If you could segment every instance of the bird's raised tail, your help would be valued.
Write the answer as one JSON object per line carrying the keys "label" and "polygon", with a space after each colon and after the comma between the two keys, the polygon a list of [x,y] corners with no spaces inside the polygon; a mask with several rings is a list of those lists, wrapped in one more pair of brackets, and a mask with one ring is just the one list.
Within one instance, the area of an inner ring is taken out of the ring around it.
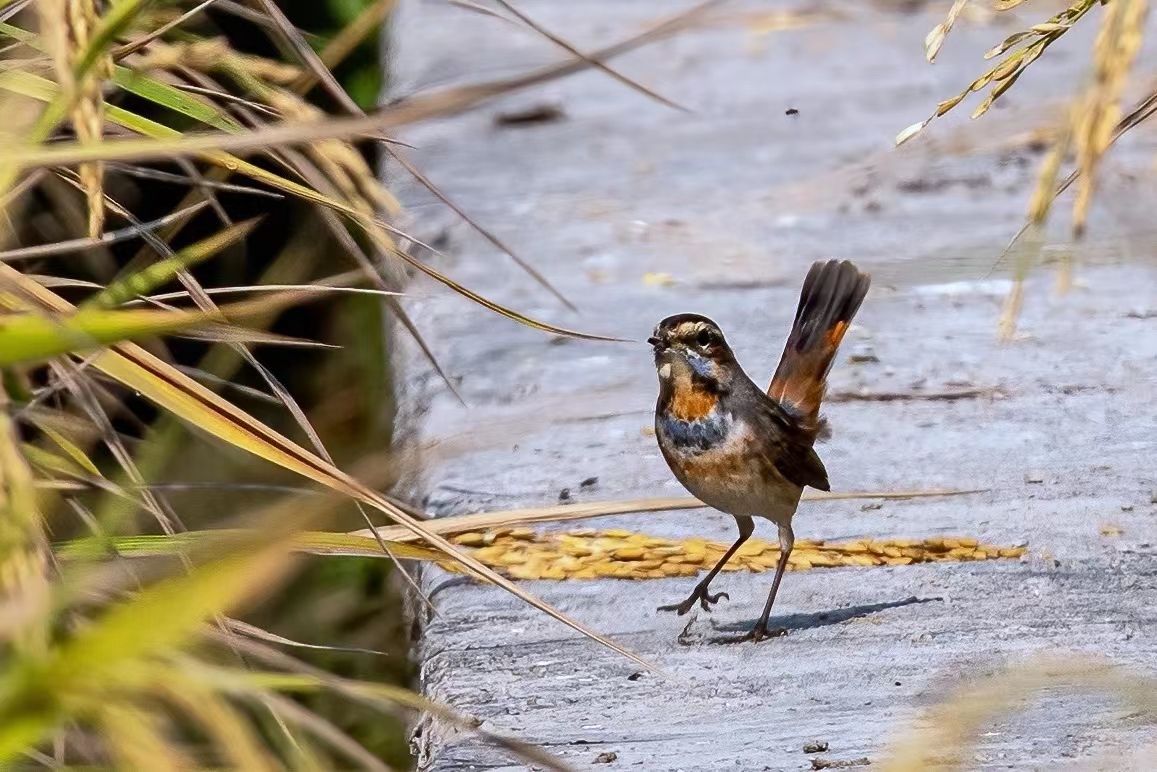
{"label": "bird's raised tail", "polygon": [[844,335],[867,294],[870,284],[870,275],[860,272],[850,261],[833,261],[813,264],[805,278],[794,323],[776,372],[767,393],[795,415],[805,430],[814,435],[820,435],[824,430],[818,413],[825,393],[827,376]]}

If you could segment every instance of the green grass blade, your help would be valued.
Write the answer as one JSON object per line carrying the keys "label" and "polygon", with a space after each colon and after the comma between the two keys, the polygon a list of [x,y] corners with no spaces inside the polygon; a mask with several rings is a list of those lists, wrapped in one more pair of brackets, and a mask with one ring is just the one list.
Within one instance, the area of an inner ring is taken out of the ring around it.
{"label": "green grass blade", "polygon": [[149,309],[120,311],[84,310],[70,316],[51,316],[43,314],[9,315],[0,320],[0,366],[24,362],[36,362],[67,353],[87,351],[115,342],[178,332],[221,321],[219,317],[203,313],[163,311]]}
{"label": "green grass blade", "polygon": [[[57,479],[61,476],[74,478],[79,477],[86,477],[93,474],[85,467],[66,457],[29,443],[22,443],[21,451],[29,465],[50,475],[52,479]],[[94,475],[99,477],[99,471]]]}
{"label": "green grass blade", "polygon": [[144,295],[174,279],[177,275],[197,264],[216,255],[224,249],[248,236],[259,221],[258,217],[245,222],[233,225],[215,235],[183,249],[173,255],[111,284],[98,294],[81,304],[80,309],[97,308],[112,308]]}
{"label": "green grass blade", "polygon": [[79,446],[62,433],[40,420],[37,424],[37,428],[68,454],[73,461],[91,475],[98,477],[102,476],[100,470],[89,458]]}
{"label": "green grass blade", "polygon": [[131,24],[137,13],[144,7],[151,4],[151,0],[115,0],[110,5],[108,12],[101,18],[86,47],[74,66],[74,75],[78,80],[83,77],[96,62],[112,45],[118,35]]}
{"label": "green grass blade", "polygon": [[0,153],[0,164],[29,168],[47,167],[95,161],[171,159],[180,156],[199,156],[212,153],[259,152],[278,144],[300,144],[329,139],[349,140],[377,136],[405,125],[441,118],[467,111],[498,97],[580,72],[596,61],[600,62],[673,34],[687,26],[691,19],[718,1],[707,1],[677,14],[632,38],[591,53],[586,58],[575,58],[512,78],[453,87],[414,96],[362,116],[343,117],[313,122],[285,122],[268,127],[225,136],[209,133],[204,135],[114,139],[92,146],[74,142],[57,143],[50,147],[23,146]]}
{"label": "green grass blade", "polygon": [[242,125],[208,102],[181,90],[143,74],[122,66],[115,67],[112,80],[118,86],[135,95],[206,125],[228,133],[237,133],[245,130]]}
{"label": "green grass blade", "polygon": [[[181,532],[171,535],[139,535],[105,538],[88,537],[60,543],[54,546],[54,555],[61,560],[93,560],[109,557],[110,549],[122,557],[146,557],[179,556],[194,548],[210,548],[213,544],[234,542],[241,538],[258,539],[260,534],[244,529],[217,529]],[[289,548],[295,552],[323,555],[386,557],[377,541],[372,537],[337,532],[305,531],[290,537]],[[451,562],[444,553],[421,546],[399,542],[387,541],[387,547],[400,559]]]}
{"label": "green grass blade", "polygon": [[[329,196],[268,171],[225,152],[212,151],[203,153],[207,160],[266,184],[284,192],[341,213],[367,231],[384,227],[382,223]],[[621,342],[620,338],[582,332],[545,323],[482,296],[402,251],[393,249],[395,255],[440,283],[473,301],[512,320],[538,330],[581,339]],[[111,121],[145,136],[160,140],[180,140],[181,134],[176,130],[117,107],[109,105],[106,116]],[[37,99],[50,99],[56,90],[56,85],[50,81],[27,73],[0,73],[0,87]]]}
{"label": "green grass blade", "polygon": [[115,606],[62,646],[45,668],[44,683],[49,692],[93,689],[114,684],[122,670],[137,660],[188,646],[195,638],[195,633],[202,624],[216,615],[226,613],[277,580],[289,567],[286,538],[271,539],[260,531],[257,539],[232,542],[230,551],[224,557],[196,567],[188,573],[163,580],[141,591],[130,600]]}
{"label": "green grass blade", "polygon": [[[198,122],[228,133],[244,132],[245,127],[206,100],[123,65],[114,67],[112,82],[126,91]],[[22,28],[6,23],[0,23],[0,33],[19,41],[42,53],[46,52],[41,37]],[[17,69],[17,73],[30,74]]]}

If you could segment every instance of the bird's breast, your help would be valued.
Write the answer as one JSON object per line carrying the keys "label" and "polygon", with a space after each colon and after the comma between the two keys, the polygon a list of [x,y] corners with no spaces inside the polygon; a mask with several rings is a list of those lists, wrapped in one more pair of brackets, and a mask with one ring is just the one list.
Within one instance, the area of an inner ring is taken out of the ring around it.
{"label": "bird's breast", "polygon": [[722,411],[713,411],[699,420],[686,421],[676,418],[668,412],[656,416],[656,434],[661,451],[671,470],[689,492],[712,507],[733,515],[754,515],[789,522],[802,489],[782,478],[768,463],[758,438],[748,423]]}
{"label": "bird's breast", "polygon": [[719,396],[710,390],[696,387],[692,384],[676,383],[664,411],[665,415],[676,421],[697,424],[715,424],[725,418],[720,409]]}
{"label": "bird's breast", "polygon": [[715,410],[697,419],[686,419],[678,417],[673,413],[667,412],[658,416],[656,429],[661,443],[672,450],[680,453],[699,454],[717,449],[727,443],[732,433],[733,423],[731,418]]}

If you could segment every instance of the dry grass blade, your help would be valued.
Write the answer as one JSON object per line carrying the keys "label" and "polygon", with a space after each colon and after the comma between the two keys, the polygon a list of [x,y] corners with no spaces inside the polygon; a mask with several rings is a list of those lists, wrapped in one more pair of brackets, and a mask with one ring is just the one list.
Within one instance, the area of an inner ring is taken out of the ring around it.
{"label": "dry grass blade", "polygon": [[232,633],[283,646],[313,650],[363,654],[385,657],[391,656],[387,652],[357,647],[311,644],[294,640],[275,634],[253,625],[234,619],[226,618],[224,622],[225,628]]}
{"label": "dry grass blade", "polygon": [[16,427],[8,412],[8,394],[0,389],[0,609],[0,631],[13,645],[13,652],[39,657],[47,644],[47,630],[44,615],[50,601],[51,588],[49,583],[47,555],[45,551],[44,524],[33,484],[33,476],[26,457],[22,454]]}
{"label": "dry grass blade", "polygon": [[170,744],[165,737],[172,731],[163,717],[140,707],[130,704],[113,702],[100,710],[98,723],[115,765],[123,769],[150,769],[159,772],[178,772],[189,768],[191,760]]}
{"label": "dry grass blade", "polygon": [[[360,43],[374,33],[396,5],[396,0],[375,0],[326,44],[320,53],[320,60],[324,67],[331,69],[346,59]],[[293,86],[300,93],[306,92],[312,85],[310,76],[303,76],[301,80]]]}
{"label": "dry grass blade", "polygon": [[83,311],[67,317],[53,317],[41,314],[22,314],[11,316],[0,329],[0,365],[8,365],[24,362],[38,362],[75,351],[88,351],[113,342],[175,333],[219,322],[218,318],[206,314],[147,310],[125,311]]}
{"label": "dry grass blade", "polygon": [[[377,229],[395,231],[380,220],[331,197],[317,192],[312,188],[298,184],[224,153],[208,152],[206,158],[231,170],[238,170],[252,178],[266,182],[280,189],[341,213],[355,221],[374,237],[379,236]],[[575,338],[608,341],[622,341],[615,337],[585,333],[544,323],[483,297],[412,257],[402,250],[391,247],[392,253],[440,283],[493,311],[513,320],[540,330]],[[123,115],[110,108],[110,118],[152,136],[171,137],[176,135],[175,130],[136,116]],[[37,98],[49,98],[53,84],[26,74],[19,79],[19,92]],[[400,317],[412,334],[417,332],[407,318]],[[420,341],[424,351],[428,351],[427,347]],[[441,375],[441,368],[435,364]]]}
{"label": "dry grass blade", "polygon": [[[170,183],[186,187],[194,187],[203,191],[215,191],[239,193],[251,196],[279,200],[284,198],[283,194],[250,186],[233,184],[211,180],[203,176],[194,177],[149,168],[122,164],[110,164],[109,168],[124,175],[144,179]],[[209,202],[200,202],[197,206],[202,207]]]}
{"label": "dry grass blade", "polygon": [[[574,338],[618,342],[622,339],[577,331],[545,323],[486,298],[435,270],[397,246],[393,236],[400,236],[436,254],[433,248],[390,227],[368,212],[367,201],[337,201],[338,193],[334,192],[323,196],[327,206],[346,215],[355,223],[361,227],[382,253],[395,256],[443,285],[486,308],[507,318],[536,329]],[[462,401],[456,390],[426,346],[423,338],[395,301],[386,300],[418,343],[455,396]],[[329,186],[322,174],[310,163],[301,163],[296,168],[310,183],[323,190]],[[364,267],[368,275],[379,280],[383,289],[388,286],[362,252],[351,244],[346,250]],[[352,238],[331,216],[327,216],[326,221],[337,238],[344,243],[352,242]]]}
{"label": "dry grass blade", "polygon": [[320,83],[327,93],[349,112],[360,113],[356,104],[328,69],[319,56],[308,44],[273,0],[258,0],[280,33],[283,40],[287,43],[294,53],[311,72],[315,81]]}
{"label": "dry grass blade", "polygon": [[926,57],[930,63],[934,63],[937,56],[949,31],[950,31],[969,0],[955,0],[950,9],[944,22],[938,25],[930,32],[925,41]]}
{"label": "dry grass blade", "polygon": [[379,760],[332,723],[321,716],[305,709],[297,702],[272,694],[265,694],[260,697],[260,702],[276,710],[277,714],[313,736],[361,768],[375,772],[392,772],[391,768]]}
{"label": "dry grass blade", "polygon": [[147,46],[153,41],[157,40],[213,4],[217,0],[204,0],[203,2],[174,19],[143,36],[113,50],[111,56],[114,61],[119,61]]}
{"label": "dry grass blade", "polygon": [[[327,286],[317,283],[311,284],[283,285],[254,285],[231,287],[217,287],[207,288],[203,291],[209,296],[218,295],[247,294],[265,292],[296,292],[347,294],[358,294],[382,297],[391,297],[402,296],[407,293],[393,292],[378,289],[342,286]],[[190,297],[189,291],[173,291],[175,292],[151,295],[133,302],[166,301]]]}
{"label": "dry grass blade", "polygon": [[[242,538],[254,538],[258,535],[246,529],[216,529],[204,531],[185,531],[164,535],[113,536],[84,538],[55,545],[53,553],[58,560],[65,561],[102,559],[109,556],[111,549],[122,558],[166,557],[184,554],[191,549],[219,543],[227,544]],[[364,535],[310,531],[303,531],[292,538],[290,548],[294,551],[317,555],[333,555],[375,557],[392,556],[401,559],[434,562],[450,560],[443,552],[412,544],[413,540],[381,541],[370,533]]]}
{"label": "dry grass blade", "polygon": [[675,16],[632,38],[592,53],[585,58],[572,60],[509,79],[449,88],[404,99],[367,115],[277,126],[233,135],[210,133],[169,140],[134,139],[109,140],[96,147],[85,147],[75,143],[59,143],[49,147],[14,148],[0,154],[0,167],[31,169],[50,166],[68,166],[94,161],[168,160],[214,152],[244,152],[263,151],[272,146],[299,144],[327,139],[350,139],[371,137],[408,124],[461,113],[496,97],[570,75],[588,68],[592,62],[601,62],[680,31],[704,10],[717,4],[717,0],[710,0]]}
{"label": "dry grass blade", "polygon": [[[1050,174],[1048,165],[1042,172],[1029,209],[1029,216],[1025,223],[1012,239],[1000,257],[987,274],[986,278],[1004,262],[1009,253],[1029,229],[1042,223],[1052,203],[1080,178],[1082,171],[1078,168],[1073,170],[1060,184],[1053,187],[1059,168],[1059,160],[1056,160],[1056,171]],[[1125,133],[1157,114],[1157,93],[1153,93],[1143,99],[1126,115],[1115,126],[1109,141],[1109,145],[1115,144]],[[1058,140],[1051,152],[1049,164],[1054,164],[1053,159],[1062,159],[1068,143]]]}
{"label": "dry grass blade", "polygon": [[[336,99],[346,111],[359,117],[366,115],[340,86],[321,59],[295,30],[288,20],[272,0],[260,0],[275,23],[283,38],[312,73],[312,82],[320,82],[328,93]],[[411,165],[389,150],[392,155],[413,176],[493,244],[505,252],[536,281],[551,293],[570,310],[577,310],[542,274],[516,255],[503,243],[476,223],[445,196]],[[512,311],[484,299],[471,298],[491,309],[517,321],[527,323]],[[461,293],[465,294],[462,287],[444,278],[440,273],[432,273],[423,266],[410,261],[426,273]],[[393,249],[396,254],[409,261],[408,255],[401,250]],[[451,390],[458,396],[456,391],[451,385]]]}
{"label": "dry grass blade", "polygon": [[[542,522],[559,522],[622,514],[637,514],[702,508],[708,506],[697,499],[686,497],[674,497],[583,503],[509,510],[435,518],[424,523],[430,531],[448,535],[469,531]],[[862,500],[899,500],[964,495],[983,491],[979,489],[934,489],[928,490],[862,492],[835,492],[805,491],[802,501]],[[379,534],[385,539],[401,542],[411,541],[413,537],[403,529],[392,527],[379,529]],[[370,533],[359,531],[351,534],[368,538]]]}
{"label": "dry grass blade", "polygon": [[[707,506],[696,499],[681,497],[591,503],[508,510],[437,518],[424,521],[423,526],[431,532],[446,536],[469,532],[536,523],[572,521],[614,515],[647,513],[701,508]],[[332,555],[378,557],[382,555],[381,539],[390,553],[398,558],[434,562],[446,562],[445,554],[412,544],[420,539],[407,528],[393,526],[344,534],[316,531],[301,532],[293,540],[293,549],[317,555]],[[190,546],[209,540],[229,537],[228,531],[191,531],[167,536],[142,535],[102,539],[82,539],[55,546],[54,553],[59,560],[92,559],[106,555],[110,545],[123,557],[166,556],[176,554]],[[977,490],[935,490],[832,493],[811,491],[805,493],[804,500],[904,500],[962,495],[981,492]]]}
{"label": "dry grass blade", "polygon": [[[272,29],[275,25],[266,15],[231,0],[217,0],[216,9],[227,12],[263,28]],[[304,30],[298,29],[299,33],[311,40],[318,43],[322,42],[321,38],[317,35]]]}
{"label": "dry grass blade", "polygon": [[[952,110],[970,94],[992,85],[990,93],[970,115],[974,119],[985,113],[1013,85],[1032,63],[1097,4],[1096,0],[1077,0],[1072,5],[1050,18],[1047,23],[1035,25],[1029,30],[1012,36],[987,54],[986,58],[999,55],[1015,46],[1021,46],[958,94],[939,103],[932,116],[905,129],[896,136],[894,143],[898,146],[908,141],[921,132],[932,121]],[[950,11],[948,20],[932,30],[926,41],[930,60],[938,50],[954,19],[953,12],[959,13],[965,4],[958,0]]]}
{"label": "dry grass blade", "polygon": [[0,22],[5,22],[28,7],[33,0],[0,0]]}
{"label": "dry grass blade", "polygon": [[[362,269],[365,275],[383,291],[391,291],[395,287],[383,277],[381,269],[372,262],[360,245],[346,227],[335,209],[323,207],[318,209],[326,227],[346,252]],[[387,308],[402,325],[418,346],[423,355],[438,376],[457,400],[465,406],[465,403],[455,386],[453,381],[444,370],[420,331],[402,307],[399,301],[387,295],[384,299]]]}
{"label": "dry grass blade", "polygon": [[[572,629],[652,671],[659,672],[657,668],[629,650],[591,630],[535,597],[431,531],[392,502],[321,458],[299,446],[136,345],[127,343],[117,345],[97,355],[91,365],[206,433],[335,491],[372,506],[404,527],[409,533],[446,553],[476,577],[495,584]],[[5,265],[0,264],[0,277],[20,286],[47,309],[58,312],[72,309],[67,302]]]}
{"label": "dry grass blade", "polygon": [[98,246],[105,246],[129,239],[139,237],[145,232],[157,231],[176,223],[188,220],[207,206],[207,202],[201,202],[179,210],[153,221],[106,233],[97,239],[81,238],[62,241],[41,245],[19,248],[0,252],[0,261],[6,262],[24,259],[34,259],[62,255],[85,250]]}
{"label": "dry grass blade", "polygon": [[615,337],[582,332],[545,323],[489,299],[433,269],[401,249],[394,249],[393,254],[436,281],[482,306],[509,319],[538,330],[578,339],[609,342],[632,342],[626,339]]}
{"label": "dry grass blade", "polygon": [[[37,661],[36,665],[8,681],[9,691],[5,695],[10,704],[20,704],[21,700],[54,699],[72,713],[103,715],[106,706],[103,697],[111,688],[148,678],[141,669],[149,659],[161,653],[189,645],[192,632],[217,613],[225,612],[280,578],[290,565],[285,536],[301,516],[278,523],[265,523],[256,540],[234,541],[229,551],[183,575],[164,579],[142,590],[131,599],[115,605]],[[0,764],[7,764],[26,747],[37,744],[64,717],[55,710],[33,713],[20,727],[6,726],[0,729]]]}
{"label": "dry grass blade", "polygon": [[[207,152],[205,158],[230,170],[237,170],[253,179],[260,180],[286,192],[340,213],[351,219],[374,237],[380,236],[379,230],[390,232],[396,231],[379,219],[338,200],[225,153]],[[391,246],[390,252],[440,283],[493,311],[513,320],[540,330],[575,338],[617,342],[623,339],[581,332],[544,323],[488,299],[469,289],[412,257],[404,251]],[[149,135],[165,138],[179,136],[175,130],[140,117],[121,113],[114,108],[109,108],[110,119]],[[26,95],[41,99],[51,98],[53,84],[30,74],[23,74],[15,83],[10,80],[5,84]],[[400,319],[418,340],[424,351],[429,351],[408,318],[400,315]],[[0,83],[4,82],[3,73],[0,73]],[[441,368],[435,363],[435,368],[442,374]]]}
{"label": "dry grass blade", "polygon": [[169,282],[194,265],[216,255],[225,248],[247,237],[258,224],[261,218],[255,218],[229,227],[217,234],[188,247],[163,260],[112,283],[82,304],[81,308],[96,307],[111,308],[148,293],[154,288]]}
{"label": "dry grass blade", "polygon": [[[173,337],[227,344],[232,346],[255,345],[327,350],[333,350],[341,347],[309,339],[298,338],[252,329],[212,324],[203,328],[173,333]],[[302,291],[309,291],[308,287],[303,287]]]}
{"label": "dry grass blade", "polygon": [[592,66],[647,97],[671,108],[685,112],[690,112],[687,108],[674,102],[614,70],[603,62],[596,59],[592,59],[567,41],[547,30],[506,0],[494,0],[500,6],[527,26],[573,56],[588,62]]}
{"label": "dry grass blade", "polygon": [[195,379],[223,390],[231,390],[265,404],[278,405],[282,404],[275,396],[246,385],[236,383],[196,367],[176,365],[177,369]]}
{"label": "dry grass blade", "polygon": [[1074,113],[1074,141],[1081,178],[1073,210],[1073,230],[1077,239],[1083,234],[1094,189],[1099,162],[1112,141],[1113,131],[1120,118],[1120,98],[1142,41],[1144,21],[1148,11],[1148,0],[1117,0],[1106,7],[1100,31],[1095,45],[1093,82],[1088,88],[1082,104]]}
{"label": "dry grass blade", "polygon": [[517,23],[512,20],[508,17],[498,12],[479,3],[473,2],[470,0],[447,0],[448,3],[468,11],[492,18],[495,18],[512,25],[517,26]]}
{"label": "dry grass blade", "polygon": [[233,768],[241,770],[277,770],[282,767],[266,751],[261,740],[240,711],[212,689],[178,668],[167,668],[155,680],[155,688],[161,700],[170,703],[191,719],[204,731],[223,760],[227,760]]}
{"label": "dry grass blade", "polygon": [[268,666],[282,668],[290,673],[250,673],[237,680],[227,671],[215,671],[240,687],[256,683],[286,691],[309,691],[324,687],[379,710],[400,706],[430,714],[451,725],[470,732],[543,768],[564,772],[573,772],[571,766],[541,749],[507,737],[489,732],[481,728],[481,721],[459,714],[442,704],[405,689],[385,684],[372,684],[340,678],[305,664],[281,652],[249,640],[239,639],[235,643],[243,653]]}
{"label": "dry grass blade", "polygon": [[[0,295],[0,305],[26,313],[12,314],[0,328],[0,366],[22,362],[38,362],[67,353],[88,351],[120,341],[174,334],[194,334],[212,339],[256,339],[263,342],[302,345],[301,341],[259,332],[247,332],[231,329],[230,325],[265,316],[271,310],[282,309],[315,294],[309,289],[298,292],[280,293],[266,300],[244,301],[209,312],[141,309],[123,310],[105,310],[98,308],[84,308],[64,314],[44,313],[29,309],[13,295]],[[11,278],[11,268],[4,266],[0,281]],[[47,291],[43,286],[29,280],[37,288]]]}
{"label": "dry grass blade", "polygon": [[447,196],[413,165],[391,147],[388,151],[391,157],[433,195],[452,210],[477,232],[493,245],[513,259],[516,263],[542,286],[550,292],[571,311],[578,311],[575,306],[537,270],[512,250],[509,246],[467,214],[463,209]]}
{"label": "dry grass blade", "polygon": [[1059,690],[1114,696],[1149,724],[1157,721],[1157,680],[1130,672],[1104,660],[1085,655],[1041,657],[1010,667],[952,691],[944,701],[927,712],[919,723],[920,731],[907,731],[905,740],[894,743],[890,754],[881,767],[887,772],[921,772],[928,769],[961,770],[971,768],[975,762],[975,745],[985,727],[1025,708],[1026,697],[1036,697]]}
{"label": "dry grass blade", "polygon": [[460,716],[445,706],[403,689],[385,684],[349,683],[349,689],[351,694],[367,699],[401,705],[433,715],[447,723],[473,732],[483,739],[495,745],[506,749],[539,767],[557,772],[574,772],[574,767],[538,747],[507,737],[490,732],[480,727],[481,721],[473,720]]}

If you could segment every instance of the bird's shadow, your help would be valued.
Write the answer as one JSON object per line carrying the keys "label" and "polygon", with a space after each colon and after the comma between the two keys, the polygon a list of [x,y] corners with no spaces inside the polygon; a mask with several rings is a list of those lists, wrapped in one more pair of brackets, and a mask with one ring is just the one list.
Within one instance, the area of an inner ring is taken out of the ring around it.
{"label": "bird's shadow", "polygon": [[[912,596],[900,600],[861,605],[812,613],[797,613],[770,617],[768,624],[768,628],[781,630],[783,634],[792,631],[806,630],[838,624],[853,619],[864,617],[890,609],[944,600],[940,597],[923,598]],[[758,620],[753,619],[746,621],[738,621],[719,625],[712,620],[711,625],[713,631],[726,634],[706,639],[708,644],[721,645],[739,643],[751,640],[750,633]]]}

